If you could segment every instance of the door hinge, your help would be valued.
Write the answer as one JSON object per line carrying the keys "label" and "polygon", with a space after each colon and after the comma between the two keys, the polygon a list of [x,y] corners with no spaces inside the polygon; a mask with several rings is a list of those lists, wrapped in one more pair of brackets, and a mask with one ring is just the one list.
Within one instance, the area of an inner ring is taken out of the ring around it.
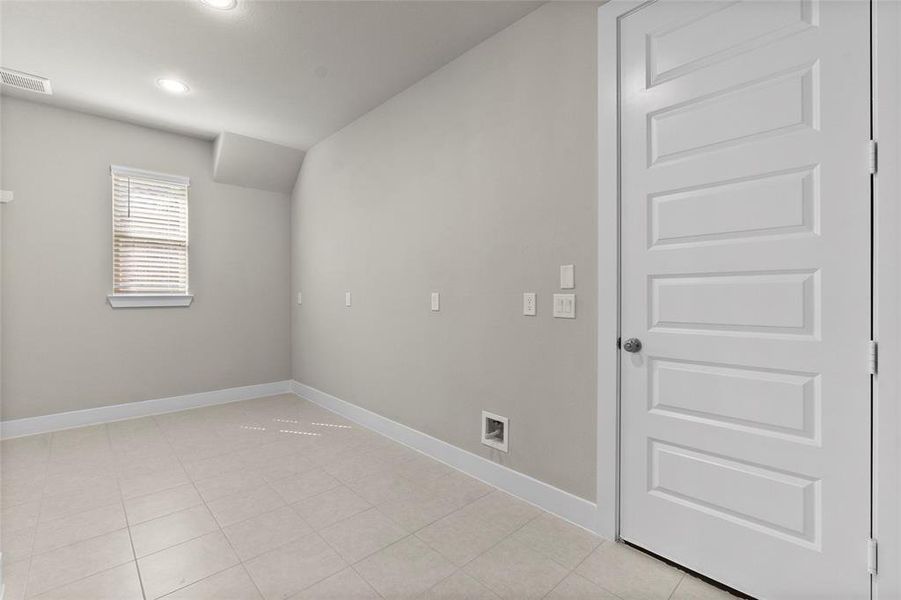
{"label": "door hinge", "polygon": [[878,370],[878,343],[874,340],[870,340],[868,346],[868,370],[869,374],[876,375]]}
{"label": "door hinge", "polygon": [[878,571],[878,548],[877,541],[871,538],[867,540],[867,563],[868,573],[871,575],[876,575]]}
{"label": "door hinge", "polygon": [[877,170],[878,163],[877,158],[877,142],[874,140],[869,140],[868,147],[868,156],[869,174],[876,174]]}

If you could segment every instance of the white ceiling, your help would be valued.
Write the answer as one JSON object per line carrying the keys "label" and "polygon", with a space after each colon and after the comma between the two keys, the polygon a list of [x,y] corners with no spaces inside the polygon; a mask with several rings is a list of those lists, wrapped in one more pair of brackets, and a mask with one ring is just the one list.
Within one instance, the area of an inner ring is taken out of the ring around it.
{"label": "white ceiling", "polygon": [[[197,0],[73,1],[1,0],[0,9],[0,60],[5,67],[51,78],[54,96],[44,97],[4,88],[5,93],[210,138],[224,130],[304,150],[541,5],[539,1],[408,1],[318,2],[239,0],[238,8],[230,12],[208,9]],[[158,89],[155,82],[160,76],[182,79],[192,88],[189,95],[177,98]]]}

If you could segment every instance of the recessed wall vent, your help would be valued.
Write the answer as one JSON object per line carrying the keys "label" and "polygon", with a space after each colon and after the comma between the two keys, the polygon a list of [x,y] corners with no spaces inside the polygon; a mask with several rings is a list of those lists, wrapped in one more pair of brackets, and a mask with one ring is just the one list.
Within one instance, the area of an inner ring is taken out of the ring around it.
{"label": "recessed wall vent", "polygon": [[52,95],[52,89],[49,79],[33,75],[4,68],[0,68],[0,80],[4,86],[8,86],[24,90],[48,95]]}
{"label": "recessed wall vent", "polygon": [[508,434],[509,424],[508,418],[485,411],[482,412],[481,438],[481,443],[504,452],[508,452],[509,436]]}

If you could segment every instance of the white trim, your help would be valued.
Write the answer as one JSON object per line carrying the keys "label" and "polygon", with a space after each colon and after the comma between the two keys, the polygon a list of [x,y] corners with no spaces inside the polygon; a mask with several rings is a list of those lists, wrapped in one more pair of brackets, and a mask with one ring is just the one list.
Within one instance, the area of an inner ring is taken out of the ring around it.
{"label": "white trim", "polygon": [[612,0],[599,8],[597,13],[598,61],[598,222],[597,273],[598,281],[597,382],[597,489],[596,493],[598,534],[610,539],[619,539],[620,408],[619,393],[619,352],[615,343],[620,336],[619,178],[618,85],[618,23],[622,16],[644,4],[644,0]]}
{"label": "white trim", "polygon": [[0,203],[8,203],[13,201],[14,197],[14,192],[7,190],[0,190]]}
{"label": "white trim", "polygon": [[110,294],[106,297],[111,307],[116,308],[164,307],[178,307],[189,306],[193,300],[193,294],[173,295],[164,295],[122,294]]}
{"label": "white trim", "polygon": [[289,380],[245,386],[157,399],[105,406],[81,410],[6,421],[0,421],[0,438],[7,439],[135,418],[239,401],[292,392]]}
{"label": "white trim", "polygon": [[470,452],[411,428],[307,385],[293,380],[290,387],[296,395],[422,453],[449,466],[502,490],[585,529],[596,532],[596,504]]}
{"label": "white trim", "polygon": [[874,429],[873,538],[878,540],[879,560],[879,574],[873,577],[873,599],[901,599],[901,515],[897,509],[901,500],[901,388],[901,373],[897,367],[901,361],[901,238],[901,177],[898,170],[901,165],[901,117],[897,108],[901,103],[901,3],[887,0],[876,0],[873,4],[873,57],[874,137],[878,144],[878,169],[875,175],[874,230],[874,336],[879,345],[879,372],[874,378]]}
{"label": "white trim", "polygon": [[179,185],[190,186],[190,178],[186,176],[177,175],[158,172],[117,165],[111,165],[110,170],[111,174],[129,177],[153,179]]}

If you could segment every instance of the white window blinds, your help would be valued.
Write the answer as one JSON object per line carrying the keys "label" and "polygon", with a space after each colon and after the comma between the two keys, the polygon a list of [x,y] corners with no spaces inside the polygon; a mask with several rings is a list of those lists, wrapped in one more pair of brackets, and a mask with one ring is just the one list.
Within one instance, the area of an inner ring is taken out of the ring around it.
{"label": "white window blinds", "polygon": [[190,183],[188,178],[144,171],[116,166],[111,166],[112,187],[113,253],[113,294],[172,295],[188,295],[188,188]]}

